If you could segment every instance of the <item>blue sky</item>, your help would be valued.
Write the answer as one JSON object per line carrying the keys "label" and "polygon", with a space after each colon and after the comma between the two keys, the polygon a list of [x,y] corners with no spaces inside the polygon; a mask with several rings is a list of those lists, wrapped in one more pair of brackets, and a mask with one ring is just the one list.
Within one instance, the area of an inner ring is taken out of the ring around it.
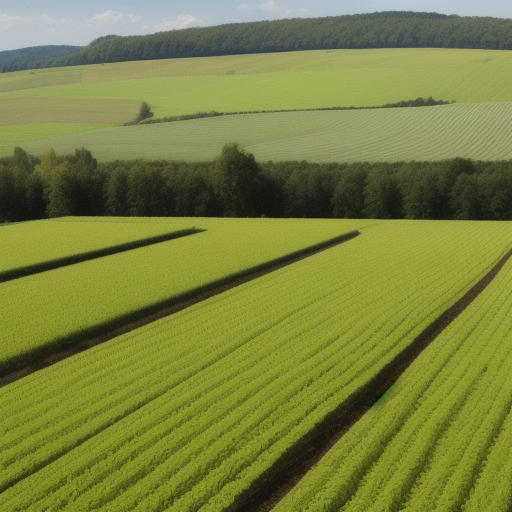
{"label": "blue sky", "polygon": [[237,0],[216,1],[212,0],[79,0],[0,0],[0,51],[33,46],[56,44],[83,46],[96,38],[107,34],[134,35],[198,26],[208,26],[236,22],[243,22],[290,17],[317,17],[391,10],[425,11],[466,16],[488,16],[512,18],[512,0],[296,0]]}

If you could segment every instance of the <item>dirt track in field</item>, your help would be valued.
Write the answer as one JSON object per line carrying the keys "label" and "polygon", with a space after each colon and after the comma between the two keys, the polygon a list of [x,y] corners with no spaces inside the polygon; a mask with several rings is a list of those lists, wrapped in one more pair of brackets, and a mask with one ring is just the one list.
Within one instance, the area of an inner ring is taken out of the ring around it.
{"label": "dirt track in field", "polygon": [[481,292],[486,288],[512,255],[512,248],[499,261],[494,267],[457,302],[443,313],[422,332],[415,339],[411,344],[362,388],[343,403],[319,424],[287,453],[243,495],[239,499],[236,504],[224,512],[270,512],[302,478],[329,450],[378,400],[397,380],[408,367],[435,338],[476,299]]}
{"label": "dirt track in field", "polygon": [[106,330],[100,334],[84,338],[71,344],[64,349],[59,350],[0,378],[0,387],[16,381],[39,370],[43,369],[74,355],[126,333],[160,319],[171,315],[202,301],[245,283],[328,249],[341,244],[356,237],[361,233],[354,231],[340,237],[331,243],[301,253],[264,268],[249,272],[242,276],[233,278],[220,284],[214,285],[209,289],[200,291],[188,298],[143,315],[135,320],[122,323],[122,325]]}

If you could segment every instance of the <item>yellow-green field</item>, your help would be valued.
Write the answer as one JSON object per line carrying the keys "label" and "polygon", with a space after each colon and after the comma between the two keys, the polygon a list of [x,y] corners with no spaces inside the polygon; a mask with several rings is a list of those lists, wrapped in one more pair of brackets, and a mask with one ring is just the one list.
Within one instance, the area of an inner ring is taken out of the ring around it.
{"label": "yellow-green field", "polygon": [[35,97],[22,99],[5,99],[1,101],[1,110],[0,125],[12,125],[46,123],[76,123],[78,118],[82,124],[101,124],[106,125],[127,123],[135,117],[141,102],[133,100],[103,99],[83,98],[78,102],[73,98],[41,98]]}
{"label": "yellow-green field", "polygon": [[[99,161],[108,161],[118,159],[167,159],[191,161],[210,160],[216,157],[225,143],[237,140],[260,161],[303,160],[320,162],[343,161],[376,161],[431,160],[460,157],[482,160],[498,160],[512,158],[512,102],[501,102],[414,108],[403,108],[347,111],[318,111],[237,115],[149,125],[120,127],[84,132],[25,143],[24,147],[31,153],[39,156],[50,146],[61,154],[67,154],[82,146],[88,148]],[[13,150],[3,145],[1,150],[8,154]]]}
{"label": "yellow-green field", "polygon": [[36,124],[25,124],[5,126],[0,126],[0,156],[6,156],[10,155],[16,145],[27,149],[28,143],[35,141],[46,148],[52,146],[45,143],[45,140],[61,136],[66,135],[105,128],[105,125],[86,124],[74,123],[38,123]]}
{"label": "yellow-green field", "polygon": [[[134,62],[26,71],[0,75],[0,107],[2,130],[1,155],[8,154],[16,144],[33,151],[49,147],[43,143],[34,146],[26,143],[48,138],[48,132],[73,133],[84,130],[83,125],[118,125],[135,118],[141,101],[151,104],[156,118],[213,110],[226,112],[315,108],[342,106],[372,106],[429,96],[458,103],[504,102],[512,100],[512,83],[510,75],[512,52],[502,51],[443,49],[372,49],[357,50],[314,51]],[[131,133],[123,128],[114,134],[109,132],[105,142],[132,147]],[[240,121],[233,117],[221,121],[230,126],[221,126],[226,134],[238,134]],[[298,129],[310,134],[309,126],[279,128],[284,133],[276,139],[286,138]],[[314,119],[323,126],[332,123],[330,113],[323,113]],[[196,130],[197,123],[188,125],[180,123],[179,130],[186,134]],[[46,130],[18,128],[28,124],[46,124]],[[152,139],[150,127],[144,127],[144,135],[137,135],[137,140]],[[284,117],[276,123],[281,126],[289,119],[294,124],[299,117]],[[88,138],[74,137],[79,146],[88,146]],[[272,159],[285,158],[284,153],[272,151]],[[167,154],[165,145],[150,150]],[[235,139],[250,146],[260,142]],[[368,119],[367,113],[353,113],[363,120]],[[48,124],[66,124],[61,131]],[[338,154],[337,148],[329,146],[327,153]],[[322,137],[322,131],[317,131],[315,137]],[[97,133],[99,138],[106,137],[105,133]],[[187,147],[195,142],[187,139]],[[363,145],[369,141],[359,140]]]}

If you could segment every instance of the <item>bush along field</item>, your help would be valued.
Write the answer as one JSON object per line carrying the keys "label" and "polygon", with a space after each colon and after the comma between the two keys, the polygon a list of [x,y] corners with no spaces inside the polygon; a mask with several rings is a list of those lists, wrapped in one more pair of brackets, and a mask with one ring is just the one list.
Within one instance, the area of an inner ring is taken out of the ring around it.
{"label": "bush along field", "polygon": [[[509,222],[382,221],[360,228],[358,237],[195,305],[179,313],[133,331],[1,388],[0,403],[6,419],[0,424],[2,511],[74,510],[220,511],[243,509],[244,496],[270,469],[329,415],[406,349],[435,319],[466,294],[512,247],[512,233]],[[349,479],[326,487],[331,494],[349,487],[355,501],[382,487],[385,503],[420,503],[430,485],[435,487],[436,503],[449,503],[453,512],[470,490],[476,505],[487,490],[495,490],[498,512],[510,501],[509,480],[491,478],[501,460],[500,447],[507,445],[509,430],[505,420],[510,401],[510,378],[506,372],[511,345],[499,334],[511,331],[505,310],[510,298],[509,264],[463,319],[416,360],[411,385],[407,375],[368,415],[375,443],[355,442],[355,447],[370,474],[356,486],[357,466],[343,465],[343,471],[354,470]],[[274,223],[299,234],[301,222],[333,225],[342,221],[222,220],[210,225],[239,226],[249,234],[258,225],[270,232]],[[437,470],[448,451],[463,462],[455,471]],[[269,236],[258,244],[271,248],[278,241]],[[301,502],[287,508],[284,501],[281,510],[303,510]],[[397,500],[397,491],[413,488],[413,492]],[[331,506],[326,493],[318,493],[318,499]],[[110,291],[95,295],[110,303]],[[402,441],[392,441],[392,432],[399,431]],[[382,466],[371,465],[378,456],[382,452]],[[445,492],[437,485],[451,479]],[[46,273],[54,278],[66,268]],[[131,283],[139,282],[137,272],[132,272]],[[431,440],[437,441],[434,451],[428,452]],[[197,240],[203,233],[180,240]],[[306,487],[315,500],[315,487]],[[428,458],[421,472],[417,466]]]}

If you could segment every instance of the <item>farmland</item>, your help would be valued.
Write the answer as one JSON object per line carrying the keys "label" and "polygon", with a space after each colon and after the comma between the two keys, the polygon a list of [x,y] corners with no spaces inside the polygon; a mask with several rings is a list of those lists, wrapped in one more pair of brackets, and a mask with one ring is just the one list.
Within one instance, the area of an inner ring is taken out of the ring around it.
{"label": "farmland", "polygon": [[371,110],[298,112],[238,115],[178,122],[88,131],[25,143],[26,150],[33,154],[42,154],[49,146],[61,153],[72,153],[76,147],[86,146],[101,161],[138,158],[195,161],[212,161],[223,145],[234,140],[239,141],[261,161],[304,160],[319,162],[343,161],[347,162],[368,161],[437,160],[462,156],[482,160],[512,159],[510,139],[512,135],[512,102],[460,104],[418,108],[400,108]]}
{"label": "farmland", "polygon": [[[111,126],[135,118],[141,101],[147,101],[157,117],[215,111],[228,112],[320,108],[342,106],[376,106],[414,98],[432,96],[436,99],[455,100],[460,104],[511,101],[512,93],[508,73],[511,64],[509,52],[474,50],[432,49],[377,49],[365,50],[314,51],[123,63],[37,70],[29,72],[6,73],[0,76],[0,104],[3,114],[1,155],[10,154],[16,144],[40,154],[52,144],[61,148],[82,139],[48,140],[56,130],[63,134],[86,130],[87,126]],[[326,129],[336,141],[345,134],[339,127],[334,131],[330,125],[343,123],[347,118],[342,116],[334,123],[329,112],[319,112],[314,120],[291,116],[267,118],[267,124],[276,122],[279,142],[297,133],[297,123],[311,122],[319,129],[312,134],[320,139]],[[114,130],[98,134],[96,141],[102,159],[108,158],[98,141],[105,140],[120,152],[130,148],[133,137],[140,137],[139,133],[117,126]],[[261,138],[256,121],[249,118],[250,129],[244,144],[257,147]],[[371,130],[373,119],[364,112],[350,112],[358,125]],[[260,151],[263,158],[283,159],[295,150],[284,147],[283,156],[274,148]],[[231,117],[222,121],[225,133],[237,133],[240,120]],[[448,110],[442,126],[448,126],[459,118],[456,110]],[[219,125],[199,124],[199,135],[211,138],[207,129],[217,130]],[[151,146],[159,155],[175,158],[174,154],[164,153],[166,145],[160,142]],[[205,159],[206,153],[191,156],[191,150],[176,154],[176,158]],[[342,158],[333,142],[326,145],[329,158]],[[360,150],[353,158],[366,159],[376,157]],[[489,156],[474,155],[475,158],[498,158],[490,147],[486,150]],[[179,131],[198,131],[195,122],[189,127],[180,126]],[[482,125],[482,139],[493,137]],[[417,158],[398,151],[400,158]],[[80,146],[95,142],[85,139]],[[164,129],[160,136],[160,141],[167,135]],[[38,128],[38,123],[44,123],[45,129]],[[429,158],[440,158],[433,152]],[[421,139],[409,143],[422,144]],[[112,158],[119,158],[115,149]],[[250,138],[251,130],[257,133]]]}
{"label": "farmland", "polygon": [[410,510],[415,512],[436,510],[473,512],[480,511],[507,512],[512,490],[510,476],[512,469],[510,451],[512,444],[512,377],[510,371],[512,363],[512,319],[510,315],[512,296],[512,259],[498,277],[424,352],[408,369],[388,392],[342,439],[283,501],[274,510],[280,512],[293,510],[310,511]]}
{"label": "farmland", "polygon": [[[0,222],[0,373],[0,511],[5,512],[78,511],[126,512],[512,512],[512,316],[512,92],[510,51],[433,48],[338,49],[105,63],[138,52],[145,58],[163,57],[164,33],[134,38],[102,38],[83,50],[101,64],[0,73]],[[409,13],[382,13],[384,31],[374,31],[371,40],[431,42],[448,47],[455,39],[470,48],[477,33],[447,32],[460,21],[425,12],[420,17],[426,33]],[[253,49],[243,25],[239,37],[220,46],[193,41],[195,52],[226,52],[235,43]],[[507,48],[506,35],[498,42],[487,26],[481,47]],[[328,19],[321,34],[297,34],[316,48],[324,44]],[[192,37],[203,28],[169,32],[168,39]],[[369,40],[355,31],[350,36],[355,48]],[[289,33],[278,33],[279,44],[287,44]],[[174,51],[189,52],[193,46],[175,45]],[[401,24],[416,28],[409,35],[400,30]],[[436,40],[426,37],[439,24]]]}
{"label": "farmland", "polygon": [[[185,219],[181,218],[168,221],[201,228],[205,231],[196,234],[29,276],[1,284],[0,305],[4,315],[0,340],[3,349],[0,364],[5,369],[12,361],[27,360],[32,352],[38,354],[73,337],[80,337],[86,332],[96,332],[103,326],[132,316],[141,310],[148,310],[179,299],[203,288],[313,246],[341,236],[357,228],[367,225],[372,221],[298,221]],[[99,232],[109,229],[109,223],[94,223],[85,230],[93,231],[97,226]],[[31,310],[31,322],[26,322],[21,311]],[[8,228],[24,232],[24,224]],[[163,225],[157,223],[156,230],[161,232]],[[61,223],[69,233],[68,223]],[[117,229],[119,223],[115,223],[110,229]],[[109,297],[105,302],[97,297]],[[270,239],[273,244],[262,244]]]}
{"label": "farmland", "polygon": [[174,236],[187,230],[187,226],[178,222],[141,222],[136,220],[127,222],[119,221],[102,222],[98,223],[88,222],[83,218],[62,218],[55,220],[47,220],[17,225],[3,226],[1,234],[2,242],[2,249],[0,253],[0,278],[42,268],[46,270],[50,267],[110,253],[121,249],[130,248],[142,243]]}
{"label": "farmland", "polygon": [[[405,221],[379,221],[359,226],[360,235],[350,241],[300,261],[120,337],[0,389],[0,404],[7,420],[2,423],[2,510],[184,510],[222,511],[236,502],[255,481],[335,408],[339,406],[407,347],[429,324],[469,290],[512,246],[510,223]],[[497,418],[474,443],[471,453],[486,451],[490,432],[502,433],[497,446],[507,445],[508,429],[501,430],[510,380],[502,380],[511,349],[498,334],[511,331],[506,309],[510,296],[510,263],[453,329],[416,360],[412,398],[407,377],[362,420],[380,432],[384,424],[373,416],[407,414],[415,397],[424,394],[418,414],[420,425],[422,411],[462,374],[475,404],[473,408],[462,387],[446,395],[436,411],[450,411],[456,416],[467,407],[474,418],[487,409]],[[226,220],[203,223],[208,232],[162,244],[176,244],[208,235],[227,240],[222,223],[243,239],[243,232],[267,231],[265,243],[274,246],[287,230],[299,233],[300,221]],[[483,486],[494,485],[509,500],[509,488],[491,479],[501,453],[493,449],[482,473]],[[338,232],[348,229],[347,221],[316,221],[315,232],[323,222],[328,232],[338,223]],[[504,400],[486,401],[495,392],[503,392]],[[452,356],[454,368],[439,370]],[[54,278],[66,269],[46,273]],[[428,443],[428,437],[418,437],[418,443]],[[187,251],[186,263],[195,252]],[[360,449],[372,447],[360,442]]]}

